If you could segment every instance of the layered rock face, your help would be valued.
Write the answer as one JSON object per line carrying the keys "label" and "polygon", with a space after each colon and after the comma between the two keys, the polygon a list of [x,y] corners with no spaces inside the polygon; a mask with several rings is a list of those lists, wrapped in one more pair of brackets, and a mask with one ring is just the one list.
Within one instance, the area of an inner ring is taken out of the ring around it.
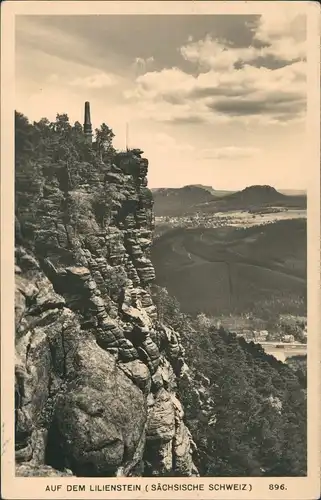
{"label": "layered rock face", "polygon": [[[179,334],[157,320],[157,313],[149,288],[156,276],[149,256],[153,226],[152,196],[147,187],[148,161],[141,157],[142,151],[135,150],[117,155],[115,162],[97,174],[93,165],[87,164],[86,176],[68,169],[46,172],[35,195],[27,186],[16,220],[16,289],[15,308],[16,330],[16,408],[15,413],[17,474],[24,476],[34,475],[118,476],[165,475],[190,476],[198,474],[193,461],[195,445],[184,421],[184,411],[177,391],[178,381],[188,373]],[[36,210],[30,213],[31,201]]]}

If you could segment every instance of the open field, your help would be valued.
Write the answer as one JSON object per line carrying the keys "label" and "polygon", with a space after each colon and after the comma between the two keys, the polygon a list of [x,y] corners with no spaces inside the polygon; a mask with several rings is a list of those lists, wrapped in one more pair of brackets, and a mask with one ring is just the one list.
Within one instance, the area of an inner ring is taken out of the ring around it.
{"label": "open field", "polygon": [[[267,224],[281,220],[285,220],[302,218],[306,218],[306,209],[289,209],[276,212],[271,211],[264,213],[251,213],[247,211],[233,211],[228,213],[228,215],[231,219],[228,225],[239,227],[246,227]],[[222,220],[226,217],[226,213],[222,212],[214,214],[218,220]],[[271,207],[272,210],[277,207]]]}

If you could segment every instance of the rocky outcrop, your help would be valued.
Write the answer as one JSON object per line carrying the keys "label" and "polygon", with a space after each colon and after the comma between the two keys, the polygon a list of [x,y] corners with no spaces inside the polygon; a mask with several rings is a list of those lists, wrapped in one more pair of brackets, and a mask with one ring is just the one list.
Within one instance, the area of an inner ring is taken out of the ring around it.
{"label": "rocky outcrop", "polygon": [[142,157],[140,149],[117,155],[114,164],[107,164],[97,170],[89,163],[84,174],[70,170],[45,171],[37,184],[37,203],[20,205],[16,220],[16,289],[15,308],[16,330],[16,407],[15,414],[17,475],[63,476],[172,475],[187,476],[198,475],[192,459],[196,449],[190,433],[184,422],[184,412],[177,391],[179,378],[186,369],[179,333],[159,323],[149,288],[155,277],[154,269],[149,257],[153,226],[153,206],[151,193],[147,188],[148,161]]}
{"label": "rocky outcrop", "polygon": [[135,452],[140,442],[144,437],[146,419],[147,415],[145,398],[141,390],[118,368],[116,359],[114,355],[104,351],[88,339],[78,349],[74,361],[77,375],[67,383],[65,391],[57,397],[53,424],[55,429],[53,439],[58,439],[61,452],[60,457],[64,457],[64,465],[78,475],[83,476],[104,476],[115,475],[120,467],[131,469],[136,465]]}

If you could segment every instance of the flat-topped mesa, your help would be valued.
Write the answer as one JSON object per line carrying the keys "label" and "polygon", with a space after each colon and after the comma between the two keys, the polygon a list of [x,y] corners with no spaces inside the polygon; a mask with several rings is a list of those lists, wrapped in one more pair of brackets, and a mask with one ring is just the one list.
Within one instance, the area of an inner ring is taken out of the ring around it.
{"label": "flat-topped mesa", "polygon": [[84,134],[88,142],[92,143],[92,137],[93,137],[91,120],[90,111],[90,104],[87,100],[85,103],[84,116]]}

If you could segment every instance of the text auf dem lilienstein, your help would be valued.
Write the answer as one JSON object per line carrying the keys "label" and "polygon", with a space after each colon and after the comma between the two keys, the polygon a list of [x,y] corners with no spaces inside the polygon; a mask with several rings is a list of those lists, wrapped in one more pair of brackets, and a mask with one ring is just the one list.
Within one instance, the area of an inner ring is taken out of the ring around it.
{"label": "text auf dem lilienstein", "polygon": [[[64,486],[64,490],[68,492],[115,492],[126,491],[130,492],[139,491],[203,491],[208,490],[208,491],[231,490],[252,490],[252,485],[244,483],[243,484],[215,483],[206,485],[202,483],[190,484],[192,483],[184,484],[172,484],[159,482],[145,485],[135,484],[113,484],[97,485],[93,484],[89,485],[68,485]],[[47,485],[44,491],[58,491],[63,489],[63,485]]]}

